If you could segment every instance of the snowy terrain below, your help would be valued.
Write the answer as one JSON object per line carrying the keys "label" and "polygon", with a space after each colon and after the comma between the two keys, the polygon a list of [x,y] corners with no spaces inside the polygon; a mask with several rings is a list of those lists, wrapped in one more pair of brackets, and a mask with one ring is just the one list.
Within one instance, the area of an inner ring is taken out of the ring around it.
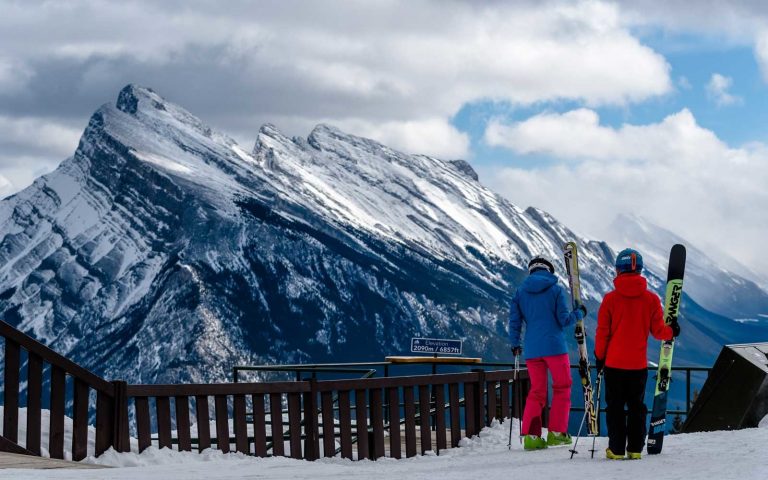
{"label": "snowy terrain below", "polygon": [[281,479],[314,479],[359,478],[389,480],[416,479],[467,479],[482,476],[484,480],[517,478],[524,479],[546,479],[587,478],[596,480],[621,478],[654,480],[696,478],[701,480],[748,479],[765,479],[768,474],[768,459],[763,448],[768,440],[768,427],[735,431],[672,435],[665,440],[664,454],[645,457],[640,461],[607,461],[601,453],[606,447],[607,438],[597,439],[598,451],[594,459],[590,459],[588,450],[591,442],[583,438],[579,445],[580,454],[570,461],[567,447],[525,453],[517,441],[516,420],[512,452],[507,449],[509,423],[494,423],[493,427],[484,429],[478,437],[462,440],[462,448],[449,450],[438,456],[430,455],[403,460],[353,461],[338,459],[327,459],[311,462],[280,458],[259,459],[238,454],[223,454],[210,450],[203,454],[160,451],[153,447],[141,454],[117,454],[111,451],[97,459],[90,458],[85,461],[119,467],[107,470],[60,470],[56,471],[10,470],[0,471],[0,478],[18,480],[48,478],[65,479],[241,479],[258,478]]}

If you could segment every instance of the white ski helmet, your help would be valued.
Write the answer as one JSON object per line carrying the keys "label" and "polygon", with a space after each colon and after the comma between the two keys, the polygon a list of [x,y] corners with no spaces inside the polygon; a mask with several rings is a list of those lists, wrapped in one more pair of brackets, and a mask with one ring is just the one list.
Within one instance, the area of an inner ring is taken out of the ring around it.
{"label": "white ski helmet", "polygon": [[555,270],[552,262],[543,256],[539,255],[533,257],[528,264],[528,269],[529,273],[532,273],[536,270],[541,269],[545,269],[554,275]]}

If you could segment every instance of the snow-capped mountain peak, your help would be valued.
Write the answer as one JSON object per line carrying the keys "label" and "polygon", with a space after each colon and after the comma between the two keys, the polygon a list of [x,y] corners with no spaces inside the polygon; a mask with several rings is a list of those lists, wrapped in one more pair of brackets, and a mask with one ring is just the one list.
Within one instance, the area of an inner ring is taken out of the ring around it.
{"label": "snow-capped mountain peak", "polygon": [[613,221],[609,229],[613,236],[608,240],[617,251],[627,246],[638,249],[644,256],[649,270],[653,272],[660,278],[666,278],[666,271],[670,247],[676,243],[685,244],[687,251],[685,290],[706,308],[715,312],[737,319],[751,319],[756,322],[768,314],[768,293],[753,282],[743,277],[740,273],[729,271],[718,264],[708,253],[686,239],[639,216],[631,214],[621,214]]}
{"label": "snow-capped mountain peak", "polygon": [[109,377],[144,382],[222,379],[234,363],[381,359],[384,355],[404,352],[412,335],[464,338],[466,351],[492,360],[507,352],[505,328],[508,302],[531,256],[542,253],[553,259],[564,282],[560,248],[568,239],[579,241],[583,291],[591,308],[611,286],[613,254],[606,244],[580,237],[545,212],[532,208],[524,210],[483,187],[469,163],[403,153],[377,142],[347,134],[331,126],[318,125],[306,139],[286,137],[273,125],[262,126],[250,151],[149,89],[130,85],[121,91],[116,102],[102,106],[92,117],[73,156],[31,186],[0,203],[0,312],[5,320],[33,334],[79,362]]}

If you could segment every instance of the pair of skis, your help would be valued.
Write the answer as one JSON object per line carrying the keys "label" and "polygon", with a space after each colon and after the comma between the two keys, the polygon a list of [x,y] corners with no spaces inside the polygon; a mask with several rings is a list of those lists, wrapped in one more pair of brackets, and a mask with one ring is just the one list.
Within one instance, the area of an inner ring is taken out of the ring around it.
{"label": "pair of skis", "polygon": [[[674,347],[674,339],[662,342],[657,374],[653,406],[647,442],[647,454],[661,454],[666,424],[667,394],[671,377],[671,370]],[[585,413],[581,423],[574,447],[571,451],[571,459],[576,452],[576,448],[583,424],[587,422],[588,434],[593,437],[592,456],[594,456],[594,439],[598,434],[599,430],[591,380],[583,319],[576,324],[575,332],[579,353],[579,373],[583,390]],[[679,316],[686,257],[686,250],[683,245],[677,244],[671,248],[665,296],[664,318],[667,325],[676,324]],[[564,247],[565,264],[569,280],[573,309],[578,308],[581,304],[577,249],[576,242],[568,242]],[[598,405],[602,376],[598,376]]]}
{"label": "pair of skis", "polygon": [[[594,457],[594,439],[599,433],[598,417],[593,392],[588,351],[586,341],[586,329],[585,329],[583,318],[576,323],[575,330],[575,337],[578,345],[579,361],[578,370],[583,391],[584,407],[585,412],[581,422],[574,446],[571,450],[571,459],[577,452],[576,448],[583,426],[586,421],[588,435],[593,437],[593,446],[591,452]],[[579,274],[577,246],[575,242],[567,242],[563,248],[564,259],[571,293],[572,308],[576,309],[582,306]],[[598,376],[598,398],[601,378]]]}

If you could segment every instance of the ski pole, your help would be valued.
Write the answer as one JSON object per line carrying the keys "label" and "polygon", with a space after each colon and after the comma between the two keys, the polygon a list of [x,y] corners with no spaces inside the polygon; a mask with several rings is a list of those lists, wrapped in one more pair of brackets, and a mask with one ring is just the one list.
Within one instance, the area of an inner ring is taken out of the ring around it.
{"label": "ski pole", "polygon": [[[512,435],[513,425],[513,412],[514,414],[513,404],[510,404],[509,411],[509,434],[508,449],[511,450]],[[518,388],[516,384],[517,376],[517,372],[516,370],[513,379],[512,384],[514,389]],[[514,357],[517,359],[517,356]],[[516,364],[517,367],[517,361]]]}
{"label": "ski pole", "polygon": [[512,405],[510,405],[509,412],[509,421],[510,425],[509,430],[509,434],[508,449],[511,450],[512,433],[513,417],[513,409]]}
{"label": "ski pole", "polygon": [[[597,383],[597,396],[596,400],[597,406],[596,410],[598,421],[601,416],[599,416],[601,397],[601,390],[603,375],[602,369],[598,374]],[[595,445],[596,439],[599,434],[600,427],[598,422],[598,431],[593,438],[591,453],[591,458],[594,458],[595,449]]]}
{"label": "ski pole", "polygon": [[587,416],[587,410],[585,407],[585,411],[581,421],[580,424],[578,431],[576,440],[574,443],[573,448],[568,451],[571,453],[570,459],[573,459],[574,455],[575,454],[579,452],[576,449],[577,446],[579,441],[580,435],[582,431],[583,426],[585,425],[585,421]]}
{"label": "ski pole", "polygon": [[[523,440],[522,441],[523,436],[522,431],[522,418],[523,414],[522,409],[522,395],[516,391],[518,409],[519,431],[519,441],[521,445]],[[515,389],[520,388],[519,382],[518,382],[520,366],[519,359],[519,354],[515,356],[515,372],[514,377]]]}

